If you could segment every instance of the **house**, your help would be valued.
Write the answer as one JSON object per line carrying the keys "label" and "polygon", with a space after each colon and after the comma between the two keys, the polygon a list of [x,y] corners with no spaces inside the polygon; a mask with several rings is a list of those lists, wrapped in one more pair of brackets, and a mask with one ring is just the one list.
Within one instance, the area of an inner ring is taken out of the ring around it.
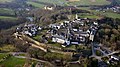
{"label": "house", "polygon": [[54,7],[52,6],[45,6],[44,9],[47,10],[54,10]]}
{"label": "house", "polygon": [[71,44],[78,45],[80,43],[77,41],[71,41]]}
{"label": "house", "polygon": [[65,37],[59,35],[56,35],[52,36],[52,42],[55,42],[63,44],[66,42]]}
{"label": "house", "polygon": [[38,30],[42,30],[42,28],[40,27],[38,27]]}
{"label": "house", "polygon": [[99,23],[95,22],[93,24],[98,26],[98,24]]}
{"label": "house", "polygon": [[30,35],[28,36],[33,36],[32,33],[31,33],[28,31],[23,31],[23,34]]}
{"label": "house", "polygon": [[89,33],[85,32],[79,32],[79,35],[85,37],[89,37],[90,36]]}
{"label": "house", "polygon": [[112,58],[119,61],[120,59],[116,56],[111,56],[111,58]]}

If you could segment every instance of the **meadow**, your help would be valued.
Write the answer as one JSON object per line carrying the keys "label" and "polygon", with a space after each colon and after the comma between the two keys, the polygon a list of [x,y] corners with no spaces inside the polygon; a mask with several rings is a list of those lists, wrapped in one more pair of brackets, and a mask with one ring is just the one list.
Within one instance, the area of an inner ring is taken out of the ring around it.
{"label": "meadow", "polygon": [[0,0],[0,4],[1,3],[11,2],[15,0]]}
{"label": "meadow", "polygon": [[[36,2],[32,0],[28,0],[28,2],[27,3],[32,5],[36,7],[39,7],[41,8],[46,5],[45,4],[41,4],[41,3],[48,3],[48,4],[57,4],[57,5],[61,5],[61,6],[74,6],[75,5],[79,6],[79,5],[107,5],[110,4],[110,2],[106,0],[95,0],[95,2],[92,2],[91,0],[80,0],[80,1],[71,2],[66,0],[36,0]],[[41,7],[42,6],[42,7]]]}

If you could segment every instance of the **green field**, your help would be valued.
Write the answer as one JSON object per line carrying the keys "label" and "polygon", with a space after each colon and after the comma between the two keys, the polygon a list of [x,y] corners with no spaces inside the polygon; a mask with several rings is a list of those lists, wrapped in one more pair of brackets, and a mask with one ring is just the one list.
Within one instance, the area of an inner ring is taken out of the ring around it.
{"label": "green field", "polygon": [[[54,4],[61,5],[61,6],[67,2],[66,0],[37,0],[35,1],[46,3]],[[34,0],[30,0],[28,1],[32,1]]]}
{"label": "green field", "polygon": [[17,18],[15,17],[4,16],[0,16],[0,19],[5,20],[17,20]]}
{"label": "green field", "polygon": [[0,59],[2,59],[9,54],[3,53],[0,54]]}
{"label": "green field", "polygon": [[80,14],[77,15],[81,18],[85,18],[96,19],[100,19],[101,17],[96,15],[84,13]]}
{"label": "green field", "polygon": [[[26,2],[28,3],[26,4],[30,4],[34,6],[34,7],[43,8],[46,4],[43,3],[54,4],[55,4],[63,6],[66,2],[65,0],[36,0],[37,2],[32,1],[34,0],[30,0]],[[40,3],[39,4],[39,2],[40,2]],[[44,4],[41,4],[42,3]]]}
{"label": "green field", "polygon": [[81,0],[78,2],[69,2],[70,5],[105,5],[110,4],[110,2],[106,0],[95,0],[95,2],[93,2],[90,0]]}
{"label": "green field", "polygon": [[2,66],[5,67],[23,67],[23,66],[25,63],[25,59],[16,58],[12,56],[13,57],[11,57],[4,61],[0,63],[0,67]]}
{"label": "green field", "polygon": [[[98,18],[100,17],[97,15],[104,16],[114,18],[119,18],[120,20],[120,14],[108,11],[104,12],[100,11],[90,10],[90,7],[79,7],[79,9],[80,9],[89,11],[93,14],[95,15],[88,16],[86,17],[93,18],[95,17]],[[87,16],[85,15],[81,16],[83,17]]]}
{"label": "green field", "polygon": [[120,20],[120,14],[109,12],[105,12],[107,13],[103,13],[104,16],[114,18],[119,18]]}
{"label": "green field", "polygon": [[11,2],[15,0],[13,0],[0,0],[0,3]]}
{"label": "green field", "polygon": [[4,8],[0,8],[0,14],[3,15],[15,15],[14,11],[12,9]]}
{"label": "green field", "polygon": [[45,5],[37,3],[30,1],[26,3],[29,4],[35,7],[39,8],[43,8]]}
{"label": "green field", "polygon": [[[67,6],[71,5],[69,6],[74,5],[72,6],[77,5],[106,5],[111,3],[105,0],[96,0],[95,2],[91,2],[91,0],[87,1],[89,0],[81,0],[77,2],[71,2],[64,0],[36,0],[37,2],[32,1],[34,0],[29,0],[27,3],[32,5],[36,7],[43,8],[46,4],[43,3],[54,4],[55,4],[63,6],[67,5]],[[40,2],[40,3],[39,4],[39,2]],[[44,4],[41,4],[42,3]]]}
{"label": "green field", "polygon": [[106,12],[98,11],[100,12],[92,10],[91,12],[92,12],[97,15],[100,15],[113,18],[119,18],[120,20],[120,14],[112,12]]}

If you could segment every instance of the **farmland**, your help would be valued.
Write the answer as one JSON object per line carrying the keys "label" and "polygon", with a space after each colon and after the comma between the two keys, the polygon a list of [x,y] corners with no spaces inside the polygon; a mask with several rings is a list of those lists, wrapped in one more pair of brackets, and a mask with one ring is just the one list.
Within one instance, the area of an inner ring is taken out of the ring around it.
{"label": "farmland", "polygon": [[[67,6],[71,5],[69,6],[74,5],[79,5],[77,6],[82,5],[105,5],[110,4],[110,2],[105,0],[97,0],[94,2],[93,2],[89,0],[90,1],[86,0],[82,0],[73,2],[65,0],[38,0],[32,1],[34,0],[29,0],[27,3],[32,5],[36,7],[40,7],[43,6],[42,7],[47,4],[44,3],[51,4],[53,4],[62,5],[60,6],[69,5]],[[36,2],[37,2],[37,3],[36,4]],[[43,3],[44,4],[42,4],[42,3]]]}
{"label": "farmland", "polygon": [[17,18],[15,17],[4,16],[0,16],[0,19],[5,20],[5,19],[10,20],[17,20]]}
{"label": "farmland", "polygon": [[44,4],[35,3],[35,2],[30,1],[26,3],[34,6],[34,7],[43,8],[44,6]]}
{"label": "farmland", "polygon": [[101,17],[96,15],[88,14],[79,14],[78,16],[81,18],[87,18],[96,19],[100,19]]}
{"label": "farmland", "polygon": [[69,2],[70,5],[106,5],[111,3],[105,0],[95,0],[94,2],[91,0],[87,1],[89,0],[81,0],[77,2]]}
{"label": "farmland", "polygon": [[11,2],[15,0],[0,0],[0,4],[1,3]]}
{"label": "farmland", "polygon": [[94,18],[96,14],[96,18],[98,18],[97,14],[98,15],[99,15],[107,17],[116,18],[120,18],[120,14],[118,13],[111,12],[109,11],[105,12],[92,10],[88,7],[79,7],[79,9],[85,10],[89,11],[94,14],[94,16],[90,16],[89,14],[89,16],[85,15],[80,15],[80,17],[84,17],[87,16],[88,18],[92,18],[93,17]]}

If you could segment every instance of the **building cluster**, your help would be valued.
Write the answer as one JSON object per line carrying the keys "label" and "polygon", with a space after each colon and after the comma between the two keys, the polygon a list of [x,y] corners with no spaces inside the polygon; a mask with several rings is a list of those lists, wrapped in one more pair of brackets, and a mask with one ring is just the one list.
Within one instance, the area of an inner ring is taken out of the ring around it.
{"label": "building cluster", "polygon": [[29,36],[34,36],[38,33],[36,32],[40,30],[43,29],[39,26],[35,24],[25,24],[25,25],[21,27],[17,27],[16,32],[28,35]]}
{"label": "building cluster", "polygon": [[83,43],[87,43],[89,41],[93,41],[95,34],[98,28],[98,23],[96,22],[92,22],[88,19],[87,18],[83,19],[76,19],[72,21],[64,21],[63,23],[51,24],[49,25],[50,29],[48,32],[50,35],[50,40],[51,38],[52,42],[55,42],[66,45],[66,46],[72,44],[76,45],[77,43],[77,45]]}
{"label": "building cluster", "polygon": [[105,12],[108,11],[112,11],[116,13],[120,13],[120,6],[113,6],[111,7],[99,8],[93,8],[97,11],[101,11]]}

